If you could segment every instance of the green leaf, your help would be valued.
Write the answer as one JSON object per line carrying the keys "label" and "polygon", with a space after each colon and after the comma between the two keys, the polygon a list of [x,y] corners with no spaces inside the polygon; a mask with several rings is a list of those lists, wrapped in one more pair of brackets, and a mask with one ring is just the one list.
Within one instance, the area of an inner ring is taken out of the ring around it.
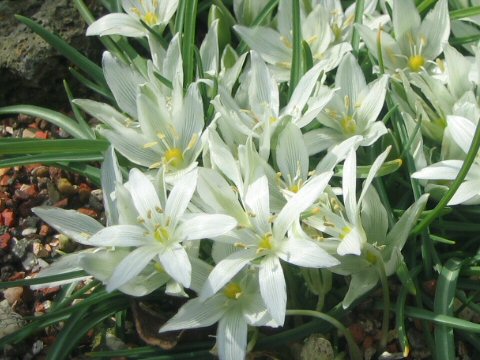
{"label": "green leaf", "polygon": [[[383,163],[378,171],[374,177],[379,177],[391,174],[398,170],[402,164],[402,159],[397,159],[389,161]],[[357,178],[365,178],[367,177],[371,167],[371,165],[364,165],[360,166],[357,166],[356,174]],[[343,165],[336,165],[334,176],[339,177],[343,176]]]}
{"label": "green leaf", "polygon": [[12,139],[6,143],[0,142],[0,155],[15,154],[32,154],[36,153],[51,154],[75,153],[80,154],[105,151],[109,145],[108,141],[102,140],[65,139],[53,140],[41,140],[33,139],[26,141],[23,139]]}
{"label": "green leaf", "polygon": [[480,6],[472,6],[474,7],[469,7],[467,8],[450,11],[450,19],[452,20],[456,20],[464,18],[469,17],[475,16],[480,14]]}
{"label": "green leaf", "polygon": [[76,122],[76,121],[65,115],[59,112],[48,109],[42,107],[31,105],[11,105],[13,106],[0,107],[0,115],[15,114],[24,114],[44,119],[53,124],[61,128],[66,132],[76,138],[82,139],[86,139],[90,138],[90,135],[85,133]]}
{"label": "green leaf", "polygon": [[184,85],[186,89],[194,79],[194,58],[195,34],[196,26],[197,4],[198,0],[185,1],[185,17],[183,37],[183,46],[182,53],[184,68]]}
{"label": "green leaf", "polygon": [[289,93],[290,98],[294,90],[297,85],[302,74],[302,34],[300,12],[300,5],[299,0],[292,0],[292,15],[293,22],[292,26],[293,32],[293,44],[292,61],[292,65],[290,74]]}
{"label": "green leaf", "polygon": [[[435,293],[434,306],[435,314],[451,316],[453,315],[453,306],[458,277],[462,266],[462,261],[455,259],[449,259],[441,271]],[[435,352],[437,359],[451,359],[455,358],[455,347],[453,331],[452,327],[447,325],[437,325],[434,330],[436,347]]]}
{"label": "green leaf", "polygon": [[29,155],[13,157],[1,160],[0,161],[0,168],[7,167],[39,163],[46,164],[55,164],[59,162],[80,162],[99,161],[103,161],[103,155],[97,152],[93,153],[86,153],[82,154],[76,153],[64,153],[60,154],[56,153],[50,154],[45,154]]}

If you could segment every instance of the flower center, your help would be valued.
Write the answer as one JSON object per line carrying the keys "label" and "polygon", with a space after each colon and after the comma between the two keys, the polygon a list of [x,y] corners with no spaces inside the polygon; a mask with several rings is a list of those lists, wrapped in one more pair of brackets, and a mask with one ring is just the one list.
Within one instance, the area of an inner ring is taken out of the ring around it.
{"label": "flower center", "polygon": [[425,57],[421,55],[413,55],[409,57],[408,61],[408,65],[411,70],[415,72],[419,72],[425,63]]}
{"label": "flower center", "polygon": [[183,165],[184,159],[182,151],[178,148],[172,148],[168,150],[167,150],[165,154],[165,160],[167,164],[169,164],[174,167],[177,168],[181,167]]}
{"label": "flower center", "polygon": [[354,134],[356,131],[356,123],[352,116],[346,116],[342,119],[341,124],[341,125],[344,130],[347,134]]}
{"label": "flower center", "polygon": [[164,243],[168,241],[170,237],[170,235],[167,228],[166,228],[162,226],[158,226],[155,230],[154,232],[154,236],[155,240],[159,241],[160,243]]}
{"label": "flower center", "polygon": [[340,237],[341,241],[342,240],[353,230],[349,227],[347,226],[342,229],[342,232],[339,237]]}
{"label": "flower center", "polygon": [[156,14],[150,11],[145,14],[144,19],[145,23],[151,26],[156,25],[158,22],[158,18]]}
{"label": "flower center", "polygon": [[224,292],[224,294],[227,298],[237,300],[242,294],[242,289],[239,284],[235,283],[229,283],[225,288],[223,292]]}
{"label": "flower center", "polygon": [[272,234],[270,233],[266,233],[261,239],[258,245],[258,251],[267,250],[271,250],[272,248]]}

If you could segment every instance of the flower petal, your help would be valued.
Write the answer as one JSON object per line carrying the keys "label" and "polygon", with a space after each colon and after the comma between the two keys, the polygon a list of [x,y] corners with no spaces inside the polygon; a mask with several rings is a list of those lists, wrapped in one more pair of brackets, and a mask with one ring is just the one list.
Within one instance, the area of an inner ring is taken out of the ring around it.
{"label": "flower petal", "polygon": [[330,255],[316,243],[310,240],[303,239],[294,235],[290,236],[288,240],[282,243],[281,251],[277,254],[281,259],[292,264],[303,267],[316,268],[321,268],[334,266],[340,263],[337,259]]}
{"label": "flower petal", "polygon": [[162,209],[160,202],[155,189],[152,183],[143,172],[133,167],[130,172],[129,177],[128,189],[131,194],[134,205],[140,216],[146,223],[163,224],[163,218],[160,213]]}
{"label": "flower petal", "polygon": [[197,185],[198,169],[194,169],[177,180],[174,186],[167,199],[165,207],[165,215],[171,219],[173,226],[175,224],[185,211],[192,197]]}
{"label": "flower petal", "polygon": [[286,179],[290,186],[296,180],[303,180],[307,178],[309,162],[308,152],[302,137],[302,134],[299,128],[291,123],[289,123],[284,129],[279,136],[276,151],[276,161],[284,179]]}
{"label": "flower petal", "polygon": [[215,296],[205,301],[202,301],[198,298],[190,300],[180,308],[176,315],[174,316],[160,328],[159,333],[177,330],[193,328],[206,327],[214,324],[224,315],[225,311],[224,307],[225,299],[223,296]]}
{"label": "flower petal", "polygon": [[342,99],[348,102],[347,107],[348,108],[352,109],[356,107],[358,97],[362,91],[367,86],[364,75],[355,57],[350,53],[344,57],[339,66],[335,79],[335,85],[340,88],[338,93]]}
{"label": "flower petal", "polygon": [[447,118],[448,128],[451,134],[453,139],[460,148],[467,154],[470,148],[474,133],[475,133],[475,126],[469,119],[459,116],[452,115],[448,115]]}
{"label": "flower petal", "polygon": [[219,322],[217,330],[217,341],[219,359],[244,360],[247,346],[247,324],[240,311],[231,310],[227,312]]}
{"label": "flower petal", "polygon": [[467,202],[467,201],[480,194],[480,180],[473,180],[471,181],[464,181],[459,187],[453,196],[450,200],[447,205],[456,205]]}
{"label": "flower petal", "polygon": [[90,244],[90,239],[92,235],[100,231],[105,228],[99,222],[88,216],[73,210],[66,210],[53,207],[36,207],[31,210],[44,221],[46,222],[58,231],[66,235],[75,241],[82,244]]}
{"label": "flower petal", "polygon": [[130,37],[141,37],[146,35],[147,30],[143,27],[141,23],[130,16],[122,13],[112,13],[104,16],[94,22],[87,28],[86,35],[89,36],[98,35],[102,36],[107,35],[120,35]]}
{"label": "flower petal", "polygon": [[251,221],[259,228],[257,230],[264,233],[270,232],[270,228],[269,219],[271,215],[269,205],[269,193],[268,180],[266,176],[262,176],[248,186],[248,188],[245,197],[245,203],[248,208],[248,210],[255,215],[251,217]]}
{"label": "flower petal", "polygon": [[238,222],[232,216],[217,214],[198,214],[188,219],[179,226],[178,231],[186,236],[180,236],[186,240],[197,240],[216,237],[222,235],[235,228]]}
{"label": "flower petal", "polygon": [[191,281],[191,264],[187,253],[183,247],[179,244],[175,244],[172,246],[166,247],[163,252],[159,254],[159,258],[161,263],[165,270],[172,278],[180,283],[185,287],[190,287]]}
{"label": "flower petal", "polygon": [[200,298],[204,300],[212,296],[225,285],[244,267],[251,261],[257,257],[256,249],[248,249],[244,250],[240,250],[232,254],[218,263],[211,272],[200,294]]}
{"label": "flower petal", "polygon": [[431,165],[420,170],[412,174],[412,178],[420,179],[439,180],[454,180],[458,175],[460,169],[464,162],[460,160],[445,160]]}
{"label": "flower petal", "polygon": [[284,324],[287,297],[285,280],[282,267],[279,260],[276,256],[267,256],[261,261],[259,273],[259,281],[261,294],[266,306],[274,320],[281,326]]}
{"label": "flower petal", "polygon": [[105,211],[107,218],[107,225],[118,224],[119,214],[114,197],[115,188],[117,183],[122,183],[122,177],[113,147],[110,145],[105,154],[104,161],[101,168],[101,177],[102,189],[104,200]]}
{"label": "flower petal", "polygon": [[97,232],[84,243],[88,245],[105,247],[112,246],[126,247],[133,246],[140,246],[145,245],[148,241],[145,234],[146,229],[140,226],[134,225],[115,225],[103,229]]}
{"label": "flower petal", "polygon": [[133,278],[138,275],[157,254],[158,252],[158,248],[153,246],[143,246],[134,250],[125,257],[116,267],[111,277],[107,281],[107,285],[106,290],[110,292],[116,289],[126,283]]}

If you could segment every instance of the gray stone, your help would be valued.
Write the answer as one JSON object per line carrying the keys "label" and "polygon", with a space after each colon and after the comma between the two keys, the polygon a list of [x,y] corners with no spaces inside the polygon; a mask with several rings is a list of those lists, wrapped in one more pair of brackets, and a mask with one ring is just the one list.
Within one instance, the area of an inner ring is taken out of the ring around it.
{"label": "gray stone", "polygon": [[[74,90],[74,94],[79,95],[76,88],[80,88],[68,71],[69,62],[39,36],[34,33],[27,27],[15,19],[14,15],[19,14],[30,18],[38,22],[50,31],[54,32],[80,51],[88,56],[98,63],[100,59],[101,47],[97,39],[85,37],[86,25],[70,0],[0,0],[0,21],[2,25],[0,29],[0,106],[24,103],[57,107],[67,104],[68,100],[64,91],[62,82],[65,77]],[[85,1],[96,9],[95,0]]]}

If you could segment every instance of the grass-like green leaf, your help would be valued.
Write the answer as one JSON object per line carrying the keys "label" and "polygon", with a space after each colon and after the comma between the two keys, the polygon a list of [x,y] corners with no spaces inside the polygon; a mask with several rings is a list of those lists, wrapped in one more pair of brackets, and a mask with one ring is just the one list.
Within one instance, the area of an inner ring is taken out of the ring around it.
{"label": "grass-like green leaf", "polygon": [[292,0],[292,19],[293,39],[292,60],[290,76],[289,91],[289,96],[291,96],[302,74],[302,34],[300,12],[300,5],[299,0]]}
{"label": "grass-like green leaf", "polygon": [[27,141],[23,139],[13,139],[5,143],[0,142],[0,155],[21,154],[33,154],[37,153],[46,154],[61,154],[65,153],[90,154],[94,152],[100,152],[105,151],[109,145],[108,141],[102,140],[65,139],[47,140],[40,140],[34,139]]}
{"label": "grass-like green leaf", "polygon": [[32,116],[41,118],[61,128],[75,138],[82,139],[87,139],[91,136],[83,130],[77,123],[76,121],[65,115],[59,112],[48,109],[42,107],[31,105],[11,105],[13,106],[0,107],[0,115],[20,114],[24,114]]}
{"label": "grass-like green leaf", "polygon": [[[391,174],[398,170],[402,164],[402,159],[396,159],[390,161],[384,162],[378,171],[375,177],[379,177]],[[365,178],[367,177],[371,167],[371,165],[360,165],[362,166],[357,166],[356,173],[357,178]],[[343,165],[336,165],[335,170],[334,176],[340,177],[343,176]]]}
{"label": "grass-like green leaf", "polygon": [[182,52],[184,68],[184,83],[185,89],[194,79],[194,74],[195,66],[194,62],[195,58],[194,53],[195,40],[196,26],[197,6],[198,0],[191,0],[185,2],[185,19],[183,33],[183,47]]}
{"label": "grass-like green leaf", "polygon": [[103,155],[97,152],[91,152],[82,154],[76,153],[62,153],[44,154],[30,155],[11,157],[6,159],[0,160],[0,168],[5,167],[33,164],[41,163],[42,164],[54,164],[60,162],[82,162],[103,161]]}
{"label": "grass-like green leaf", "polygon": [[[355,3],[355,14],[354,23],[358,24],[362,24],[363,17],[364,11],[365,0],[357,0]],[[355,26],[353,27],[352,40],[351,40],[353,51],[356,55],[358,52],[360,42],[360,38],[359,34]]]}
{"label": "grass-like green leaf", "polygon": [[[435,294],[434,305],[435,314],[451,316],[453,315],[453,306],[458,276],[462,265],[462,261],[455,259],[450,259],[444,266],[440,274]],[[435,328],[434,332],[435,336],[436,349],[435,350],[436,358],[440,360],[455,359],[455,346],[452,326],[438,324]]]}
{"label": "grass-like green leaf", "polygon": [[83,271],[72,271],[74,272],[65,273],[57,275],[48,276],[37,278],[25,279],[12,281],[0,282],[0,289],[4,289],[12,287],[25,286],[29,286],[34,285],[51,283],[60,281],[68,279],[79,278],[89,275]]}
{"label": "grass-like green leaf", "polygon": [[480,15],[480,6],[473,6],[467,8],[450,11],[450,19],[452,20],[456,20],[464,18],[469,17]]}

